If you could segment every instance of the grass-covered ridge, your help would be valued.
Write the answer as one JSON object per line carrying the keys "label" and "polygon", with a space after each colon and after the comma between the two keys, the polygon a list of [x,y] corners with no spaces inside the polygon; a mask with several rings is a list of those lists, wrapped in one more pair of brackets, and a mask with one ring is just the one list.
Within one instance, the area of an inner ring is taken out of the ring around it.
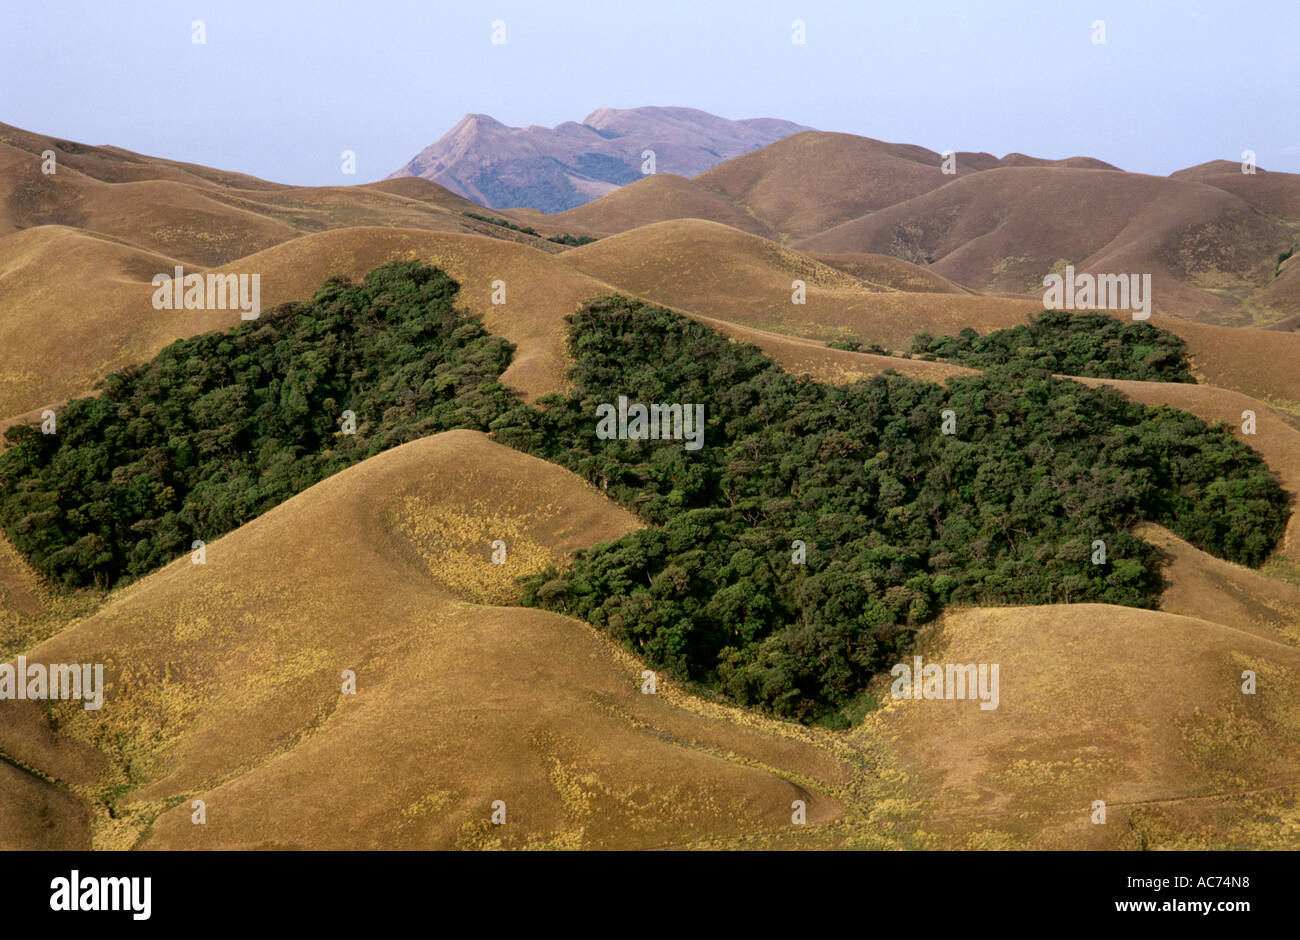
{"label": "grass-covered ridge", "polygon": [[[443,273],[414,262],[397,262],[372,271],[359,285],[331,278],[308,303],[287,304],[230,330],[177,341],[148,363],[106,377],[100,397],[71,400],[57,414],[57,433],[48,435],[31,426],[15,426],[5,434],[11,445],[0,457],[0,525],[40,573],[59,584],[110,583],[149,572],[189,550],[194,540],[212,541],[337,471],[389,447],[451,428],[485,429],[490,420],[515,403],[512,394],[496,380],[510,361],[510,345],[452,307],[458,285]],[[344,434],[343,412],[355,414],[355,434]]]}
{"label": "grass-covered ridge", "polygon": [[[471,212],[463,214],[470,218],[510,230],[535,237],[542,238],[541,234],[531,227],[523,227],[504,219]],[[576,247],[591,243],[597,240],[594,236],[577,236],[567,233],[558,235],[546,236],[546,240],[570,247]]]}
{"label": "grass-covered ridge", "polygon": [[[948,604],[1099,602],[1154,608],[1160,595],[1157,551],[1127,532],[1140,519],[1163,523],[1196,546],[1239,563],[1259,564],[1281,536],[1290,501],[1260,457],[1228,432],[1175,409],[1145,407],[1108,388],[1094,390],[1018,363],[940,386],[891,374],[844,386],[826,386],[784,373],[752,346],[733,343],[690,319],[622,297],[594,301],[572,317],[572,395],[542,399],[540,411],[519,408],[493,425],[500,440],[578,471],[653,526],[580,554],[571,568],[528,578],[524,602],[565,612],[604,627],[653,665],[719,690],[731,699],[806,721],[848,708],[872,675],[899,660],[916,628]],[[703,449],[689,453],[679,441],[597,440],[596,407],[621,395],[640,403],[706,403],[707,432]],[[794,540],[806,542],[806,565],[792,564]],[[954,415],[956,434],[940,433],[945,409]],[[1093,564],[1095,540],[1105,541],[1106,564]]]}
{"label": "grass-covered ridge", "polygon": [[980,335],[968,327],[954,336],[933,337],[923,332],[913,339],[911,354],[924,358],[937,358],[977,368],[1021,363],[1058,374],[1109,379],[1194,383],[1182,338],[1144,322],[1121,321],[1103,313],[1044,311],[1025,324]]}

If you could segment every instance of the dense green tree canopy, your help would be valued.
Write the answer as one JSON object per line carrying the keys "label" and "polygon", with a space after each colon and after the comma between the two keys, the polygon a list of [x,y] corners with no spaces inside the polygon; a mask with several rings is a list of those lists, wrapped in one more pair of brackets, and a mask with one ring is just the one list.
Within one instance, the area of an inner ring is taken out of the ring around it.
{"label": "dense green tree canopy", "polygon": [[1175,334],[1143,322],[1121,321],[1103,313],[1047,311],[1035,316],[1029,324],[992,332],[983,336],[966,327],[956,336],[932,337],[924,332],[914,337],[911,353],[928,358],[936,357],[964,365],[982,368],[1020,362],[1058,374],[1102,378],[1193,383],[1184,341]]}
{"label": "dense green tree canopy", "polygon": [[[399,262],[374,270],[360,285],[333,278],[306,304],[288,304],[226,332],[203,335],[171,344],[149,363],[108,376],[99,397],[72,400],[59,411],[56,435],[21,425],[6,432],[11,445],[0,457],[0,524],[39,571],[60,584],[108,583],[147,572],[188,551],[194,539],[210,540],[246,522],[321,479],[385,448],[453,427],[481,428],[515,401],[497,379],[510,359],[510,346],[452,308],[457,285],[443,273],[413,262]],[[355,434],[344,434],[343,412],[355,414]]]}
{"label": "dense green tree canopy", "polygon": [[[1127,532],[1141,518],[1163,523],[1197,546],[1233,561],[1257,565],[1282,535],[1289,500],[1261,459],[1227,432],[1174,409],[1145,407],[1106,387],[1096,391],[1018,362],[941,386],[891,374],[839,387],[786,375],[752,346],[733,343],[692,320],[624,298],[594,301],[573,317],[571,395],[543,399],[541,411],[519,408],[493,423],[498,439],[572,468],[653,525],[580,554],[572,567],[527,579],[525,602],[567,612],[611,631],[655,666],[714,688],[738,701],[806,720],[846,707],[873,674],[899,660],[914,630],[946,604],[1097,602],[1154,607],[1161,591],[1157,552]],[[596,407],[621,395],[643,403],[706,403],[705,447],[689,453],[679,441],[600,440],[594,434]],[[795,539],[806,543],[806,565],[793,564]],[[1105,542],[1106,563],[1093,564],[1097,540]],[[944,411],[951,411],[955,434],[942,434]]]}

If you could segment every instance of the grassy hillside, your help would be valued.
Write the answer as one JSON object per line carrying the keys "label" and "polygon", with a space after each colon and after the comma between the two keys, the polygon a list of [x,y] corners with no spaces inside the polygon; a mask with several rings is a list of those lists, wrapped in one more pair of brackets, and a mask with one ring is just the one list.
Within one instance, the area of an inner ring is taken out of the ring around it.
{"label": "grassy hillside", "polygon": [[[84,835],[100,847],[289,848],[649,847],[787,831],[792,799],[808,800],[810,831],[836,817],[855,768],[814,732],[691,702],[664,676],[656,695],[641,694],[643,667],[578,621],[549,613],[484,605],[484,598],[580,548],[616,539],[640,523],[569,472],[466,430],[427,437],[380,454],[324,481],[209,546],[206,566],[183,559],[116,592],[104,609],[29,651],[33,661],[105,662],[111,692],[99,714],[63,704],[48,712],[33,703],[5,703],[0,752],[49,776],[87,808]],[[189,822],[194,797],[209,805],[206,827]],[[357,695],[340,694],[344,669],[357,673]],[[507,803],[507,825],[489,823],[496,798]],[[496,537],[507,542],[505,565],[490,561]]]}
{"label": "grassy hillside", "polygon": [[[695,177],[693,181],[736,202],[783,239],[802,239],[854,218],[925,193],[951,182],[956,176],[941,173],[942,156],[920,147],[887,143],[853,135],[806,131],[721,164]],[[970,170],[959,162],[959,175]]]}
{"label": "grassy hillside", "polygon": [[[0,413],[7,419],[57,405],[67,399],[86,394],[108,373],[149,359],[174,340],[239,324],[238,310],[157,311],[151,306],[152,276],[174,270],[175,259],[141,252],[105,238],[55,226],[44,226],[0,239],[0,273],[7,287],[0,318],[0,339],[11,354],[0,360]],[[396,260],[420,260],[447,271],[461,284],[460,303],[484,318],[489,330],[517,345],[518,352],[505,378],[529,398],[564,388],[564,317],[587,299],[611,292],[609,286],[570,267],[534,246],[484,236],[389,228],[362,228],[329,231],[298,237],[220,268],[221,273],[260,275],[263,309],[310,297],[323,281],[335,274],[357,280],[377,266]],[[497,279],[508,285],[504,305],[492,302]],[[187,273],[207,273],[207,268],[187,269]]]}
{"label": "grassy hillside", "polygon": [[[621,290],[667,306],[755,328],[825,341],[859,337],[895,349],[905,349],[919,328],[954,334],[964,326],[978,324],[984,330],[1021,324],[1025,314],[1042,310],[1041,301],[1001,299],[958,292],[935,292],[929,284],[924,290],[900,289],[884,281],[869,281],[802,253],[721,225],[698,220],[680,220],[641,227],[565,253],[561,260],[574,268]],[[804,281],[803,303],[793,303],[794,280]]]}
{"label": "grassy hillside", "polygon": [[[1151,272],[1157,312],[1206,321],[1253,325],[1251,297],[1271,283],[1278,254],[1293,246],[1294,232],[1286,223],[1265,216],[1235,194],[1200,183],[1110,171],[1036,167],[999,168],[958,178],[945,186],[863,216],[794,243],[799,250],[815,252],[878,252],[933,266],[936,273],[973,290],[1018,294],[1042,294],[1042,277],[1071,263],[1078,272]],[[1056,210],[1063,205],[1087,208],[1065,213]]]}
{"label": "grassy hillside", "polygon": [[[1000,664],[1000,707],[987,712],[961,700],[891,700],[871,732],[885,734],[905,755],[917,791],[937,794],[927,813],[927,826],[943,844],[956,848],[1126,849],[1297,848],[1300,844],[1300,806],[1296,800],[1300,731],[1293,702],[1300,691],[1300,650],[1199,618],[1097,605],[1054,607],[970,609],[952,612],[926,642],[925,661]],[[1249,668],[1262,678],[1256,695],[1241,694],[1241,672]],[[1106,802],[1106,823],[1092,823],[1093,802]]]}
{"label": "grassy hillside", "polygon": [[545,223],[551,227],[591,233],[612,234],[649,224],[677,219],[692,218],[717,222],[753,234],[769,237],[773,234],[765,224],[724,196],[700,184],[672,174],[655,173],[623,186],[602,198],[570,210],[545,217]]}

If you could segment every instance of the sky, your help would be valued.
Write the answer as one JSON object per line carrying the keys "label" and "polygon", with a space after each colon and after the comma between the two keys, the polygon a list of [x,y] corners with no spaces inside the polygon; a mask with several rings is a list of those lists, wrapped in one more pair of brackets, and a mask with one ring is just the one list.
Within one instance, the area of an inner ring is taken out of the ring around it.
{"label": "sky", "polygon": [[[943,151],[1019,152],[1046,158],[1091,155],[1128,170],[1162,175],[1212,159],[1240,160],[1247,149],[1265,169],[1300,172],[1300,1],[1270,0],[1241,5],[1195,0],[1004,0],[947,2],[862,0],[693,0],[462,2],[215,0],[35,3],[0,0],[0,122],[62,138],[243,172],[287,184],[324,185],[381,180],[441,136],[465,113],[486,113],[514,127],[579,121],[599,107],[687,106],[730,118],[769,117]],[[342,175],[345,149],[356,153],[356,175]],[[795,20],[804,23],[805,43],[792,42]],[[491,42],[496,21],[504,22],[504,43]],[[201,19],[205,42],[195,44],[195,21]]]}

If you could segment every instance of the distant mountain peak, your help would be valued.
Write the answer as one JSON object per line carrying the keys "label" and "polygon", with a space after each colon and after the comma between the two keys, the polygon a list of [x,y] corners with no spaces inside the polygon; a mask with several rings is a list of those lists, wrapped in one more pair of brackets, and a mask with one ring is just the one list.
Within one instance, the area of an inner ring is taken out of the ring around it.
{"label": "distant mountain peak", "polygon": [[691,108],[651,106],[629,109],[601,108],[590,113],[582,122],[566,121],[552,128],[535,125],[512,127],[487,114],[467,113],[435,143],[426,148],[388,178],[416,176],[428,179],[483,205],[496,209],[528,207],[551,213],[579,206],[641,177],[645,150],[655,152],[655,170],[690,177],[726,160],[811,128],[770,117],[734,121]]}

